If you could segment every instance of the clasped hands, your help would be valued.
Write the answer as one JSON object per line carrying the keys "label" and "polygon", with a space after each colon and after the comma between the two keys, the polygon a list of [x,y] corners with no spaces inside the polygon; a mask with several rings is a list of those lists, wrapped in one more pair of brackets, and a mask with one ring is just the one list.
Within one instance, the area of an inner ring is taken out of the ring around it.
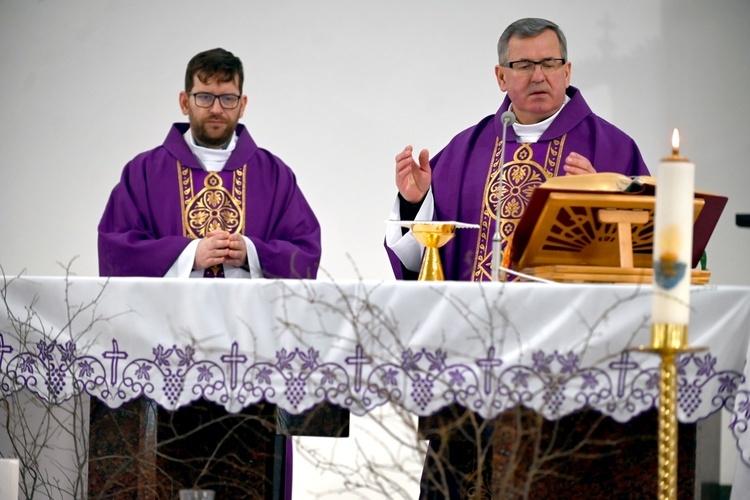
{"label": "clasped hands", "polygon": [[241,267],[247,264],[247,250],[245,240],[241,234],[231,234],[225,231],[214,231],[209,233],[199,241],[195,255],[194,265],[194,269],[199,270],[205,269],[220,264],[228,264],[237,267]]}
{"label": "clasped hands", "polygon": [[[411,203],[419,203],[424,197],[431,186],[431,170],[428,150],[424,149],[418,154],[418,162],[414,160],[412,154],[413,150],[412,146],[408,146],[395,157],[396,165],[396,184],[400,194],[407,201]],[[575,175],[596,173],[595,169],[587,158],[577,153],[573,152],[566,157],[563,169],[567,175]]]}

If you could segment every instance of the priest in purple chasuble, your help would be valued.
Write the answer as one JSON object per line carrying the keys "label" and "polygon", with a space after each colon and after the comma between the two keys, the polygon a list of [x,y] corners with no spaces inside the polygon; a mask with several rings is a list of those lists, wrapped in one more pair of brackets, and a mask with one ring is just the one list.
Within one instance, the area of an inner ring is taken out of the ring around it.
{"label": "priest in purple chasuble", "polygon": [[[499,192],[503,225],[501,232],[501,250],[506,248],[535,188],[551,177],[598,172],[616,172],[629,176],[648,175],[648,170],[633,139],[610,123],[593,113],[578,89],[570,85],[571,64],[567,59],[567,51],[553,28],[543,28],[539,34],[531,36],[511,35],[505,42],[496,73],[499,85],[506,95],[498,111],[458,134],[437,154],[430,159],[426,150],[421,151],[417,162],[413,159],[411,145],[396,157],[396,173],[399,195],[390,214],[391,220],[439,220],[478,224],[480,229],[459,229],[452,240],[440,250],[446,280],[490,281],[491,277],[492,247]],[[422,248],[410,233],[395,225],[389,225],[386,236],[386,248],[396,277],[400,279],[418,273],[421,263]],[[506,129],[505,169],[499,165],[502,142],[502,114],[509,110],[516,115],[516,123]]]}
{"label": "priest in purple chasuble", "polygon": [[[139,155],[126,165],[120,182],[113,190],[99,226],[99,263],[101,276],[204,276],[206,269],[195,269],[195,255],[199,242],[209,234],[219,231],[243,236],[247,259],[237,267],[222,261],[226,277],[315,278],[321,253],[319,224],[296,182],[293,171],[272,153],[258,147],[243,125],[238,124],[226,150],[217,151],[196,144],[189,123],[176,123],[171,128],[162,146]],[[222,156],[225,162],[220,170],[213,169]]]}
{"label": "priest in purple chasuble", "polygon": [[[497,81],[505,96],[498,110],[457,135],[439,152],[431,158],[427,150],[422,150],[415,159],[411,145],[396,155],[395,175],[398,192],[389,220],[435,220],[477,224],[480,229],[458,229],[453,239],[439,250],[446,280],[490,281],[491,277],[492,245],[499,201],[503,225],[501,229],[501,252],[507,247],[535,188],[551,177],[599,172],[615,172],[629,176],[648,175],[648,170],[633,139],[610,123],[593,113],[579,90],[570,85],[572,65],[568,59],[566,37],[556,24],[543,19],[521,19],[508,26],[498,41],[498,65],[494,67]],[[477,446],[491,450],[490,437],[483,435],[480,442],[474,442],[474,429],[452,428],[464,410],[452,405],[436,416],[420,420],[420,429],[431,441],[421,482],[422,498],[464,498],[470,490],[477,488]],[[415,279],[420,269],[423,249],[408,230],[395,224],[387,226],[385,246],[397,279]],[[506,131],[504,168],[500,165],[503,131],[502,114],[507,111],[515,114],[515,122]],[[484,473],[491,469],[491,464],[485,464]]]}
{"label": "priest in purple chasuble", "polygon": [[[138,155],[125,166],[119,183],[114,187],[98,227],[99,275],[105,276],[315,279],[321,255],[321,233],[319,224],[297,183],[293,171],[271,152],[258,147],[244,126],[238,123],[248,102],[242,91],[244,76],[241,60],[225,49],[212,49],[198,54],[189,61],[185,77],[185,90],[179,93],[179,104],[190,123],[174,123],[162,145]],[[203,480],[220,498],[271,497],[272,490],[281,491],[287,499],[291,494],[291,441],[274,433],[275,407],[267,403],[245,409],[240,415],[228,415],[222,407],[200,400],[187,408],[172,412],[158,408],[159,432],[166,432],[163,441],[159,434],[159,457],[174,457],[156,467],[168,477],[159,483],[174,488],[200,487]],[[96,414],[106,419],[100,404],[92,399],[92,423]],[[209,315],[221,315],[223,311],[204,311]],[[279,419],[290,418],[279,410]],[[250,338],[244,348],[253,345]]]}

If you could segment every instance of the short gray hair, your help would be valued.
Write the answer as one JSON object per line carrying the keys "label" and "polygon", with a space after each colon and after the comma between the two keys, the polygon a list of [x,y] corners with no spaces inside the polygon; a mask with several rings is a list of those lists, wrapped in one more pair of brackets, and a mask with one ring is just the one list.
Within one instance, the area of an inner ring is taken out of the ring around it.
{"label": "short gray hair", "polygon": [[497,45],[499,65],[503,65],[507,64],[507,55],[509,40],[514,36],[524,38],[528,38],[537,36],[549,29],[553,31],[558,37],[561,53],[561,57],[567,61],[567,44],[565,36],[557,24],[547,20],[539,18],[525,18],[516,21],[509,25],[502,34]]}

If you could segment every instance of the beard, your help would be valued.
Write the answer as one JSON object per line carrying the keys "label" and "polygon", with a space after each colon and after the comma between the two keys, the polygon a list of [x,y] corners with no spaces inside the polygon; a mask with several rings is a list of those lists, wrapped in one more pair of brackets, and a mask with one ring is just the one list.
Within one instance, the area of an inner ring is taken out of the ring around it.
{"label": "beard", "polygon": [[[236,122],[222,118],[211,116],[202,121],[190,116],[190,126],[196,141],[205,146],[212,148],[219,148],[225,145],[231,140],[236,128]],[[213,120],[221,120],[225,126],[217,128],[215,125],[208,123]]]}

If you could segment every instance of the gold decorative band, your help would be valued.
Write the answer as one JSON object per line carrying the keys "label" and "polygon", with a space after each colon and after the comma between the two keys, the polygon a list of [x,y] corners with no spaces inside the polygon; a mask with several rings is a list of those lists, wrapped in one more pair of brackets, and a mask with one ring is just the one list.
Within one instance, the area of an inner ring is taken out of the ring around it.
{"label": "gold decorative band", "polygon": [[674,351],[685,349],[688,345],[688,325],[679,324],[657,323],[653,323],[651,330],[651,349],[655,350]]}

